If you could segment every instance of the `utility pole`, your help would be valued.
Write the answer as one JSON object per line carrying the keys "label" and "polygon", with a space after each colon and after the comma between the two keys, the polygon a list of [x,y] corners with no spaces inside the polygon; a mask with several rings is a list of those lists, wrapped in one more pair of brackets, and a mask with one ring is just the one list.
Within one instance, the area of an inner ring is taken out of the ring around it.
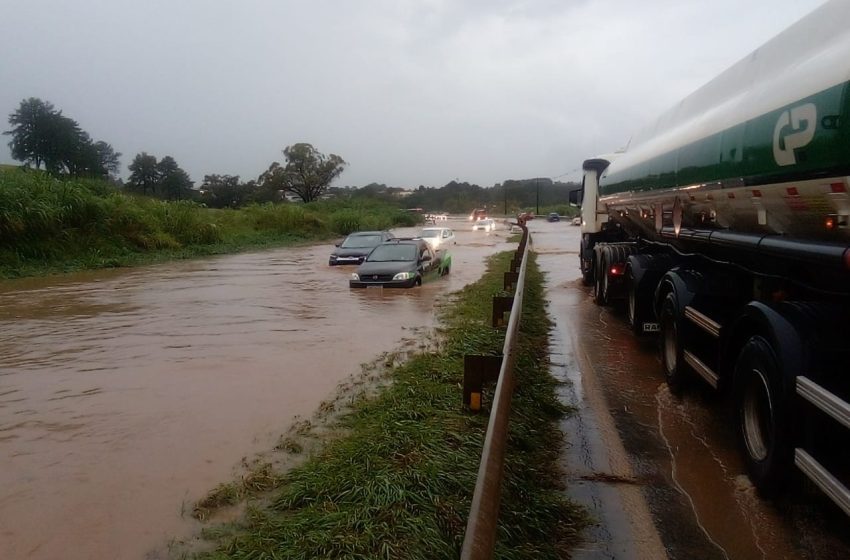
{"label": "utility pole", "polygon": [[539,215],[540,211],[539,209],[540,197],[540,187],[539,182],[540,178],[538,176],[535,180],[536,184],[536,215]]}
{"label": "utility pole", "polygon": [[505,183],[503,183],[504,206],[504,213],[506,217],[508,213],[507,206],[507,187]]}

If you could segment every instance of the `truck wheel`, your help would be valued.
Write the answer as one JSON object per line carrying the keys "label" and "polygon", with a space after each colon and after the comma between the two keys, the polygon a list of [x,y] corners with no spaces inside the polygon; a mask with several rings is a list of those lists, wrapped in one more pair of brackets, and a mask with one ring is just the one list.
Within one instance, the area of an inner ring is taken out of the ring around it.
{"label": "truck wheel", "polygon": [[679,392],[684,387],[686,379],[685,364],[683,360],[683,353],[678,324],[678,305],[677,298],[674,292],[669,292],[662,305],[660,316],[661,342],[661,351],[662,363],[666,382],[673,392]]}
{"label": "truck wheel", "polygon": [[602,306],[607,305],[607,274],[606,270],[608,265],[607,250],[603,248],[600,252],[595,268],[595,277],[593,297],[594,300],[597,305]]}
{"label": "truck wheel", "polygon": [[580,269],[582,273],[582,281],[585,286],[591,286],[594,281],[594,277],[595,261],[592,259],[585,259],[585,255],[594,251],[585,249],[589,242],[587,237],[585,234],[580,242],[579,253]]}
{"label": "truck wheel", "polygon": [[768,342],[762,336],[752,336],[744,346],[736,360],[734,373],[735,387],[735,410],[739,439],[750,477],[760,494],[768,496],[777,494],[789,473],[793,458],[793,447],[790,440],[788,418],[789,410],[782,392],[781,373],[776,356]]}
{"label": "truck wheel", "polygon": [[582,274],[582,281],[585,286],[591,286],[594,282],[593,267],[593,263],[587,263],[582,259],[580,257],[580,263]]}
{"label": "truck wheel", "polygon": [[628,301],[627,310],[628,322],[632,330],[635,335],[644,335],[643,328],[643,324],[646,320],[646,304],[638,299],[638,288],[631,267],[629,267],[627,276],[628,286]]}

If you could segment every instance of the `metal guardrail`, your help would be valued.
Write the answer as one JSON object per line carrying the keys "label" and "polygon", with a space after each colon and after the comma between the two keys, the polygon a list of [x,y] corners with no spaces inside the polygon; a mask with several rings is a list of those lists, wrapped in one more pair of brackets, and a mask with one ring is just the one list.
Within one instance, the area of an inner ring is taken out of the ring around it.
{"label": "metal guardrail", "polygon": [[[508,428],[509,415],[514,385],[515,346],[522,309],[528,255],[529,235],[525,224],[518,224],[523,230],[522,239],[511,265],[511,271],[505,273],[505,287],[516,285],[510,308],[510,312],[497,384],[493,398],[494,402],[490,415],[461,555],[461,560],[491,560],[495,546]],[[464,390],[465,401],[473,410],[477,410],[475,392],[467,390],[467,384],[465,379]],[[477,405],[480,406],[480,375],[477,397]],[[499,323],[494,307],[494,327]]]}

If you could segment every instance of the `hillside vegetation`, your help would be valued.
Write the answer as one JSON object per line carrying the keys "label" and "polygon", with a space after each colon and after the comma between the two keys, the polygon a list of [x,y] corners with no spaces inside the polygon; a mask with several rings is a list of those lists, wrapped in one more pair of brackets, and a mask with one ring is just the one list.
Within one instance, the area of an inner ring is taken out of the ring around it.
{"label": "hillside vegetation", "polygon": [[416,224],[419,217],[376,200],[319,201],[308,204],[264,204],[235,209],[211,209],[192,201],[167,201],[123,193],[106,181],[89,179],[58,180],[42,172],[0,168],[0,277],[8,278],[95,268],[125,266],[168,259],[229,252],[251,248],[333,238],[361,229],[379,229]]}

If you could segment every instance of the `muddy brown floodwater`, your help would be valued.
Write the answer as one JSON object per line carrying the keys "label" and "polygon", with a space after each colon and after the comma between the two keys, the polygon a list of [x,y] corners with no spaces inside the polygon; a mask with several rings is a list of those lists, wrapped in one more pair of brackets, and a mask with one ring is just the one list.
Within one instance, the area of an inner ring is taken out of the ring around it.
{"label": "muddy brown floodwater", "polygon": [[786,559],[847,559],[850,555],[846,516],[817,492],[791,489],[784,498],[773,502],[759,498],[745,473],[732,430],[727,402],[696,383],[681,395],[672,395],[664,383],[655,338],[634,338],[618,308],[596,306],[579,278],[578,264],[579,228],[563,223],[530,222],[530,228],[541,267],[547,275],[549,311],[554,318],[552,361],[554,375],[573,381],[562,393],[580,412],[564,426],[570,446],[565,458],[572,496],[586,505],[600,522],[588,531],[586,543],[574,554],[577,559]]}
{"label": "muddy brown floodwater", "polygon": [[[370,361],[435,323],[435,305],[444,295],[480,278],[487,255],[516,247],[506,243],[507,231],[471,232],[467,221],[453,220],[446,225],[457,231],[451,275],[411,290],[349,290],[347,283],[352,267],[328,267],[329,244],[242,254],[134,269],[0,283],[0,559],[48,559],[138,558],[161,556],[171,538],[190,536],[198,527],[189,514],[193,503],[216,485],[229,480],[243,457],[271,448],[295,416],[309,417],[340,383]],[[396,235],[411,235],[415,229],[401,229]]]}

